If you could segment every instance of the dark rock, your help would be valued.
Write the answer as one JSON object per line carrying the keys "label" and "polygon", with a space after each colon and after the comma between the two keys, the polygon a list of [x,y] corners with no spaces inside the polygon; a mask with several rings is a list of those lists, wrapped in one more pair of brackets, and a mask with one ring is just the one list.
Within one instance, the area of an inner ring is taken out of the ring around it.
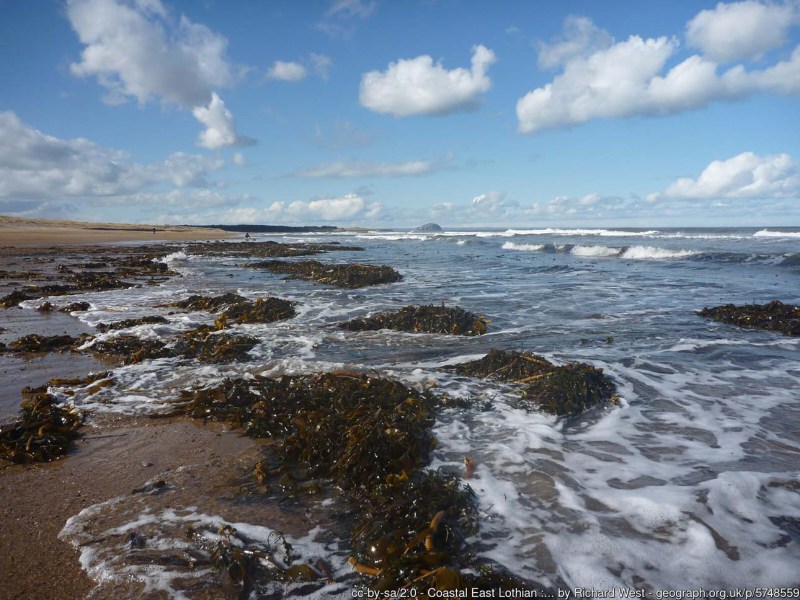
{"label": "dark rock", "polygon": [[764,305],[753,304],[738,306],[730,304],[712,308],[706,307],[699,312],[700,315],[721,322],[735,325],[745,328],[754,328],[780,332],[785,335],[794,336],[800,336],[800,307],[775,300]]}
{"label": "dark rock", "polygon": [[240,302],[231,306],[223,312],[222,317],[225,321],[229,321],[239,323],[268,323],[280,320],[289,319],[295,317],[297,313],[294,302],[275,297],[269,297],[265,299],[260,298],[252,302]]}
{"label": "dark rock", "polygon": [[68,313],[73,312],[81,312],[88,311],[91,306],[89,302],[74,302],[70,304],[59,309],[61,313],[62,312]]}
{"label": "dark rock", "polygon": [[435,233],[442,232],[443,228],[439,225],[435,223],[428,223],[413,229],[412,232],[425,233]]}
{"label": "dark rock", "polygon": [[390,283],[402,280],[402,276],[391,267],[380,265],[370,265],[357,263],[345,264],[337,264],[321,263],[317,261],[304,261],[288,262],[274,260],[242,265],[251,268],[261,269],[280,274],[287,274],[291,278],[309,280],[344,288],[358,288],[366,286]]}
{"label": "dark rock", "polygon": [[168,305],[193,311],[204,311],[215,312],[225,306],[246,302],[246,298],[232,292],[228,292],[222,295],[210,297],[198,295],[193,295],[186,299]]}
{"label": "dark rock", "polygon": [[459,307],[429,306],[411,306],[405,307],[396,312],[381,313],[369,317],[356,319],[340,324],[339,327],[354,331],[389,329],[400,331],[418,333],[429,333],[472,336],[486,333],[486,320],[482,317],[478,316]]}
{"label": "dark rock", "polygon": [[561,366],[557,366],[542,357],[525,352],[503,351],[494,349],[481,359],[444,368],[467,376],[496,379],[524,386],[521,390],[523,404],[528,408],[542,410],[558,416],[566,416],[576,414],[593,406],[607,402],[616,403],[615,395],[616,388],[612,381],[604,375],[603,370],[584,363],[574,363]]}
{"label": "dark rock", "polygon": [[124,329],[144,324],[164,324],[170,322],[164,317],[156,315],[129,319],[121,321],[109,323],[98,323],[95,327],[101,332],[106,332],[114,330]]}

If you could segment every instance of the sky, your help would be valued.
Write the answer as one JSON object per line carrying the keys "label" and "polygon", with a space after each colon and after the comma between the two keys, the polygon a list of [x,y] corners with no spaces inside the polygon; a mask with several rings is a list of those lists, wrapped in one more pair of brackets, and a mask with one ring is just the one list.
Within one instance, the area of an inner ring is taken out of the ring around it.
{"label": "sky", "polygon": [[375,227],[411,227],[433,221],[449,227],[627,226],[800,226],[800,0],[738,2],[579,0],[553,2],[454,0],[0,0],[0,214],[25,217],[161,224],[316,224]]}

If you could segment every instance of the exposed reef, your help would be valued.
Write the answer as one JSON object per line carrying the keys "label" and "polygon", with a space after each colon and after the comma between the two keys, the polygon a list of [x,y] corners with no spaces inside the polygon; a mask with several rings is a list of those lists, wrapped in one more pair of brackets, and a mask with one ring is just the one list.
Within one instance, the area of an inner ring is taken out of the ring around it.
{"label": "exposed reef", "polygon": [[[278,380],[263,378],[227,380],[213,388],[185,390],[176,404],[175,413],[187,413],[196,418],[225,420],[244,428],[250,436],[273,439],[263,448],[267,456],[254,467],[253,476],[264,491],[291,495],[338,491],[356,513],[350,541],[354,553],[349,562],[373,590],[413,590],[413,596],[432,588],[439,590],[495,589],[497,585],[543,591],[538,586],[505,573],[499,567],[477,560],[467,547],[466,538],[477,529],[478,517],[474,494],[457,476],[424,469],[435,442],[430,430],[440,401],[428,391],[419,391],[394,381],[347,371],[300,376],[285,376]],[[236,570],[256,579],[249,563]],[[311,579],[322,579],[324,574],[311,569],[307,573]]]}
{"label": "exposed reef", "polygon": [[558,366],[544,358],[530,353],[492,349],[487,355],[480,359],[444,368],[462,375],[503,381],[523,386],[520,391],[522,403],[528,408],[542,410],[558,416],[566,416],[575,414],[599,404],[616,402],[615,385],[599,368],[583,363],[575,363]]}
{"label": "exposed reef", "polygon": [[358,318],[339,325],[341,328],[355,331],[389,329],[397,331],[416,333],[428,333],[470,336],[486,334],[487,322],[484,317],[478,316],[459,307],[428,306],[407,306],[398,311],[381,313],[363,318]]}
{"label": "exposed reef", "polygon": [[343,288],[357,288],[396,282],[402,280],[402,275],[390,267],[382,265],[370,265],[357,263],[345,264],[339,264],[321,263],[313,260],[292,262],[272,260],[241,265],[248,268],[263,269],[274,273],[289,275],[289,279],[303,279]]}
{"label": "exposed reef", "polygon": [[710,308],[707,307],[698,312],[701,316],[710,318],[716,321],[735,325],[740,327],[762,329],[774,331],[791,336],[800,336],[800,306],[785,304],[776,300],[764,305],[753,304],[738,306],[731,304]]}

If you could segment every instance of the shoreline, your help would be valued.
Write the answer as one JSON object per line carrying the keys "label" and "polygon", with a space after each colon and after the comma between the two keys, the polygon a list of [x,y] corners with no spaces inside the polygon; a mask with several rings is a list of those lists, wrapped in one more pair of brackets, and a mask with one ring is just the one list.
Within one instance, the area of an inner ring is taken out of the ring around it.
{"label": "shoreline", "polygon": [[[58,537],[67,520],[90,506],[127,494],[155,477],[167,477],[179,470],[195,469],[203,480],[218,488],[234,485],[230,480],[252,466],[258,454],[257,443],[223,424],[215,423],[202,424],[182,418],[158,419],[93,416],[83,425],[83,433],[69,453],[55,462],[30,465],[12,465],[0,470],[0,515],[5,525],[0,541],[0,579],[15,584],[3,586],[3,598],[51,600],[85,597],[97,584],[81,566],[79,550]],[[193,488],[184,491],[189,494],[198,491]]]}

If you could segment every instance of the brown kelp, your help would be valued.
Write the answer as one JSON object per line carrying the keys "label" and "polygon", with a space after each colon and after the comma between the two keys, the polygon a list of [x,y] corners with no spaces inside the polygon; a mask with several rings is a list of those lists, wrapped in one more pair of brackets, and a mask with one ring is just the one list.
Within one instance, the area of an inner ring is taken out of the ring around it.
{"label": "brown kelp", "polygon": [[203,325],[178,337],[171,346],[159,340],[145,339],[129,335],[122,335],[93,343],[87,350],[102,358],[109,358],[120,360],[126,364],[134,364],[146,360],[170,357],[194,358],[202,362],[219,363],[245,359],[248,351],[259,343],[259,339],[249,336],[222,333],[213,327]]}
{"label": "brown kelp", "polygon": [[738,306],[731,304],[710,308],[707,307],[698,312],[701,316],[710,318],[716,321],[735,325],[745,328],[754,328],[780,332],[785,335],[794,336],[800,336],[800,306],[785,304],[777,300],[764,305],[752,304]]}
{"label": "brown kelp", "polygon": [[45,336],[37,334],[29,334],[11,342],[8,346],[9,350],[20,353],[35,353],[62,352],[73,350],[78,346],[84,343],[91,337],[85,334],[75,337],[67,335]]}
{"label": "brown kelp", "polygon": [[246,359],[247,353],[260,342],[256,337],[241,335],[235,335],[219,332],[215,328],[207,326],[201,326],[196,329],[183,334],[170,349],[173,354],[187,358],[193,358],[203,362],[220,363]]}
{"label": "brown kelp", "polygon": [[[197,418],[225,420],[237,424],[254,437],[273,439],[264,448],[266,457],[254,467],[254,476],[263,489],[292,496],[318,492],[322,486],[340,491],[357,513],[351,536],[353,555],[349,562],[371,588],[378,590],[414,589],[414,596],[430,589],[494,589],[502,581],[507,587],[541,589],[477,561],[467,550],[464,539],[478,527],[474,493],[455,476],[424,469],[435,442],[430,430],[439,401],[431,392],[412,389],[396,381],[345,371],[286,377],[276,380],[264,378],[230,379],[213,388],[185,390],[176,403],[176,412],[189,414]],[[237,573],[252,566],[235,560]]]}
{"label": "brown kelp", "polygon": [[615,384],[604,374],[602,369],[583,363],[575,363],[558,366],[537,355],[525,352],[505,351],[493,349],[481,359],[443,368],[463,375],[499,380],[521,385],[521,400],[528,408],[541,410],[560,416],[572,415],[605,402],[616,403]]}
{"label": "brown kelp", "polygon": [[224,307],[247,301],[246,298],[233,292],[228,292],[218,296],[211,296],[193,295],[186,299],[175,302],[168,305],[192,311],[204,311],[215,312]]}
{"label": "brown kelp", "polygon": [[355,331],[389,329],[406,332],[419,333],[432,333],[469,336],[486,334],[487,322],[484,317],[478,316],[459,307],[451,307],[427,305],[428,306],[407,306],[395,312],[385,312],[363,318],[358,318],[339,325],[341,328]]}
{"label": "brown kelp", "polygon": [[14,463],[49,462],[62,455],[66,452],[71,441],[78,436],[77,431],[82,421],[82,415],[77,409],[60,404],[54,395],[44,392],[31,393],[22,404],[18,418],[12,423],[0,427],[0,458]]}
{"label": "brown kelp", "polygon": [[233,292],[228,292],[218,296],[206,296],[194,295],[170,305],[176,307],[194,311],[203,310],[213,312],[225,309],[217,323],[219,329],[224,328],[229,322],[240,323],[267,323],[296,317],[295,303],[287,300],[275,297],[261,298],[251,301]]}
{"label": "brown kelp", "polygon": [[102,332],[106,332],[114,330],[126,329],[132,327],[144,324],[163,324],[168,323],[168,320],[162,316],[154,315],[137,318],[125,319],[125,320],[108,323],[101,322],[95,326],[98,331]]}
{"label": "brown kelp", "polygon": [[167,348],[165,343],[155,339],[144,339],[130,335],[121,335],[109,339],[96,341],[87,350],[101,359],[119,360],[125,364],[133,364],[148,360],[173,356],[176,354]]}
{"label": "brown kelp", "polygon": [[252,301],[241,302],[232,305],[221,314],[225,322],[246,323],[268,323],[292,318],[297,315],[294,302],[275,297],[261,298]]}
{"label": "brown kelp", "polygon": [[91,306],[89,302],[74,302],[67,305],[59,309],[60,312],[70,313],[71,312],[84,312],[89,310]]}
{"label": "brown kelp", "polygon": [[243,264],[243,267],[267,270],[274,273],[289,275],[289,279],[302,279],[344,288],[357,288],[396,282],[402,280],[402,275],[390,267],[382,265],[370,265],[358,263],[340,264],[323,263],[311,260],[291,262],[276,260]]}

